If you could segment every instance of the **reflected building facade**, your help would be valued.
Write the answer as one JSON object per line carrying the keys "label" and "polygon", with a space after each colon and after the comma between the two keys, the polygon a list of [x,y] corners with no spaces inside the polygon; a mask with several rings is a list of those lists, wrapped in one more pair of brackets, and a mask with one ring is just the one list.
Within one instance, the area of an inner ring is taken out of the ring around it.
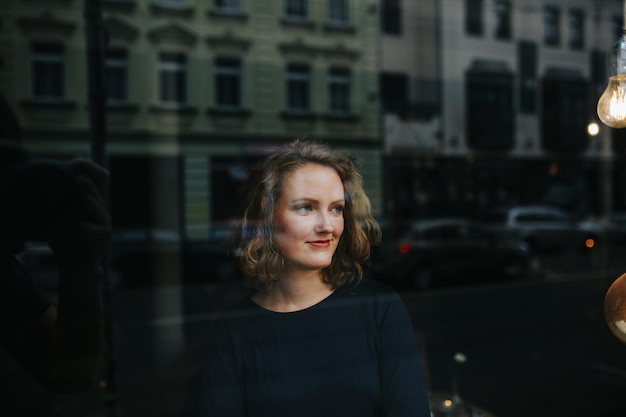
{"label": "reflected building facade", "polygon": [[[448,214],[485,214],[490,207],[547,201],[581,215],[595,215],[626,208],[626,173],[618,167],[626,154],[626,133],[601,126],[598,136],[587,135],[587,125],[596,120],[595,105],[606,84],[606,54],[622,30],[622,2],[615,0],[373,0],[215,1],[183,0],[102,0],[103,20],[107,35],[105,63],[107,86],[107,152],[111,178],[111,209],[116,229],[164,230],[180,235],[182,241],[208,240],[215,226],[229,222],[237,213],[238,190],[253,163],[268,153],[268,146],[298,138],[317,139],[352,151],[360,158],[366,187],[377,215],[396,218]],[[65,158],[88,155],[90,139],[87,88],[84,3],[76,0],[25,1],[2,0],[0,88],[22,123],[24,147],[36,157]]]}
{"label": "reflected building facade", "polygon": [[[179,234],[185,240],[206,240],[215,226],[228,222],[237,216],[238,191],[252,164],[267,154],[269,146],[299,138],[319,140],[354,153],[361,161],[365,185],[377,212],[381,212],[382,142],[378,80],[380,49],[377,3],[350,0],[298,1],[102,0],[101,4],[107,40],[105,62],[107,94],[106,117],[106,149],[111,176],[111,210],[116,230],[163,230]],[[0,87],[16,113],[23,129],[22,144],[34,157],[65,158],[88,155],[90,140],[87,86],[84,2],[67,0],[35,1],[4,0],[0,31],[2,54]]]}
{"label": "reflected building facade", "polygon": [[[484,215],[493,207],[532,203],[552,203],[580,216],[598,215],[625,208],[621,188],[610,185],[624,176],[612,161],[621,156],[619,145],[621,132],[602,125],[597,136],[587,134],[588,123],[599,122],[595,112],[597,100],[606,86],[608,52],[621,33],[623,4],[618,1],[557,0],[553,1],[475,0],[392,0],[383,2],[383,8],[398,18],[382,25],[382,86],[384,101],[386,188],[389,192],[389,215],[407,217],[446,214]],[[415,63],[407,67],[401,50]]]}

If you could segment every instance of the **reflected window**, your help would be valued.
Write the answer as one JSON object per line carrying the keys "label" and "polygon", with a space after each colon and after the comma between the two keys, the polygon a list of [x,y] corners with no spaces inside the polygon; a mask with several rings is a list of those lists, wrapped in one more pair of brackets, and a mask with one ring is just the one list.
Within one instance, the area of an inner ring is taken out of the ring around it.
{"label": "reflected window", "polygon": [[187,2],[187,0],[159,0],[159,4],[160,4],[167,7],[178,7],[185,6]]}
{"label": "reflected window", "polygon": [[309,65],[297,64],[290,64],[287,68],[287,107],[289,112],[310,112],[310,95],[311,73]]}
{"label": "reflected window", "polygon": [[474,35],[483,35],[483,0],[465,0],[465,29],[467,34]]}
{"label": "reflected window", "polygon": [[309,4],[308,0],[286,0],[285,5],[285,14],[288,18],[304,20],[309,18]]}
{"label": "reflected window", "polygon": [[215,62],[215,88],[216,96],[215,98],[217,107],[234,108],[240,108],[242,104],[242,68],[240,59],[226,58],[218,58]]}
{"label": "reflected window", "polygon": [[577,10],[570,10],[569,15],[569,46],[574,49],[582,49],[584,46],[584,15],[582,10],[575,9]]}
{"label": "reflected window", "polygon": [[497,39],[501,39],[503,40],[510,39],[512,35],[512,31],[511,22],[512,18],[511,13],[511,5],[510,1],[506,0],[497,0],[495,4],[494,13],[494,34]]}
{"label": "reflected window", "polygon": [[105,69],[106,73],[106,78],[107,100],[109,104],[124,103],[128,102],[128,61],[127,52],[124,50],[109,50],[106,55]]}
{"label": "reflected window", "polygon": [[500,71],[477,68],[469,71],[466,76],[466,105],[467,119],[466,132],[469,145],[474,149],[481,150],[505,150],[512,149],[514,145],[514,124],[513,93],[513,76],[509,71],[501,70]]}
{"label": "reflected window", "polygon": [[329,109],[331,113],[340,114],[348,114],[351,110],[351,75],[350,70],[341,68],[331,68],[329,71],[328,85],[330,102]]}
{"label": "reflected window", "polygon": [[520,112],[527,114],[535,114],[537,105],[537,67],[538,55],[537,46],[534,42],[524,41],[520,41],[518,48],[519,88],[519,102]]}
{"label": "reflected window", "polygon": [[544,9],[544,44],[548,46],[558,46],[560,42],[560,13],[559,9],[553,6],[549,6]]}
{"label": "reflected window", "polygon": [[187,63],[186,56],[182,54],[168,53],[161,53],[159,60],[159,79],[160,103],[168,105],[178,105],[185,104],[187,100]]}
{"label": "reflected window", "polygon": [[328,22],[335,25],[339,25],[343,26],[349,23],[349,0],[328,0]]}
{"label": "reflected window", "polygon": [[408,75],[401,73],[382,73],[380,77],[380,90],[382,97],[382,106],[384,111],[398,114],[400,115],[406,113],[408,101],[408,94],[409,88]]}
{"label": "reflected window", "polygon": [[589,89],[588,82],[581,77],[568,73],[549,75],[542,82],[542,133],[543,145],[546,150],[553,151],[580,152],[586,149],[589,143],[586,131],[588,116],[588,93]]}
{"label": "reflected window", "polygon": [[39,43],[32,45],[31,58],[32,94],[35,99],[63,99],[65,95],[65,51],[63,45]]}
{"label": "reflected window", "polygon": [[397,35],[402,33],[402,15],[401,4],[400,0],[384,0],[382,5],[381,22],[381,26],[383,33],[393,35]]}
{"label": "reflected window", "polygon": [[233,12],[239,12],[241,8],[240,0],[215,0],[215,7],[219,9],[220,11]]}

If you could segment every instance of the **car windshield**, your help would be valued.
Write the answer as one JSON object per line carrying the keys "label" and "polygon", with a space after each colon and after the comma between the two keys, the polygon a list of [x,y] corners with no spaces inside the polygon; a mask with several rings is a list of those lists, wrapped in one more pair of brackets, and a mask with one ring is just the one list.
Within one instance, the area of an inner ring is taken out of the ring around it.
{"label": "car windshield", "polygon": [[560,213],[552,212],[539,212],[535,213],[529,212],[531,213],[525,213],[519,214],[516,218],[517,221],[521,223],[531,223],[543,222],[547,223],[554,222],[560,222],[564,223],[572,221],[565,215]]}

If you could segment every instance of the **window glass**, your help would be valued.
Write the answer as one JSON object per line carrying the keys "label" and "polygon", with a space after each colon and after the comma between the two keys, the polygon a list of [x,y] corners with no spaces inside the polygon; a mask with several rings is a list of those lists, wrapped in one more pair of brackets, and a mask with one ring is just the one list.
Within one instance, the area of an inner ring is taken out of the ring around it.
{"label": "window glass", "polygon": [[303,19],[307,19],[309,16],[309,9],[308,11],[309,4],[309,0],[285,0],[285,15],[290,18]]}
{"label": "window glass", "polygon": [[349,0],[328,0],[328,22],[332,24],[345,25],[349,23]]}
{"label": "window glass", "polygon": [[240,60],[236,59],[218,58],[215,63],[215,77],[216,103],[218,107],[226,107],[237,108],[241,107],[241,85],[242,79],[241,64]]}
{"label": "window glass", "polygon": [[106,78],[107,98],[109,103],[123,103],[128,101],[128,61],[127,52],[123,50],[108,50],[106,56]]}
{"label": "window glass", "polygon": [[560,42],[560,12],[558,8],[553,6],[547,6],[544,10],[544,44],[551,46],[558,46]]}
{"label": "window glass", "polygon": [[338,114],[346,114],[350,112],[351,108],[350,101],[351,103],[351,75],[350,70],[341,68],[330,68],[328,75],[328,83],[330,102],[330,112]]}
{"label": "window glass", "polygon": [[496,0],[494,8],[494,34],[497,39],[507,40],[511,38],[512,34],[511,19],[512,21],[511,10],[511,5],[510,1],[506,0]]}
{"label": "window glass", "polygon": [[[608,326],[626,321],[607,320],[603,304],[610,284],[626,271],[626,130],[601,124],[596,109],[613,69],[611,50],[623,35],[623,1],[611,0],[118,0],[89,1],[0,0],[0,307],[0,416],[298,417],[373,416],[454,417],[625,417],[626,347]],[[265,178],[254,193],[246,182],[266,174],[257,164],[294,140],[319,142],[348,156],[341,169],[355,165],[359,171],[339,184],[326,168],[303,162],[312,182],[291,181],[292,165]],[[35,372],[59,351],[45,343],[65,336],[90,336],[96,367],[88,371],[86,387],[63,385],[87,360],[82,354],[46,373]],[[299,280],[331,295],[303,311],[276,312],[258,308],[257,298]],[[79,332],[46,332],[13,346],[37,326],[16,330],[10,321],[30,304],[19,298],[33,288],[34,312],[19,323],[47,323],[43,308],[59,305],[56,324],[79,325]],[[388,385],[396,372],[407,372],[405,353],[423,353],[421,363],[430,407],[416,413],[393,400],[410,401],[417,385],[411,377]],[[83,177],[55,164],[76,159],[92,160],[109,170],[103,181],[83,189]],[[274,280],[266,293],[246,284],[238,262],[249,254],[251,267],[270,259],[267,279]],[[327,305],[357,300],[361,289],[381,304],[368,311],[361,302],[347,302],[354,309],[330,314],[316,328],[298,318],[328,314]],[[53,174],[24,179],[6,160],[27,168],[54,167],[66,183],[57,184]],[[25,250],[17,255],[32,279],[5,274],[5,263],[24,241]],[[107,217],[90,212],[100,200],[111,218],[111,242],[91,226]],[[336,275],[335,261],[356,267],[344,275],[353,281],[336,287],[316,278]],[[97,233],[68,247],[54,239],[64,232]],[[381,241],[360,246],[377,231],[364,214],[369,208],[382,229]],[[17,142],[28,158],[43,165],[22,165],[6,140]],[[43,236],[5,236],[19,226],[27,233],[44,223]],[[98,266],[83,252],[101,242],[104,250]],[[75,280],[64,273],[91,260],[91,268]],[[240,225],[246,197],[253,197],[252,218]],[[368,284],[384,283],[384,297],[372,296]],[[80,203],[84,190],[101,195]],[[327,213],[332,214],[333,232],[324,227]],[[393,349],[393,355],[377,355],[382,346]],[[230,240],[235,225],[243,241]],[[20,354],[38,353],[19,363]],[[85,310],[69,319],[73,307]],[[6,187],[15,177],[26,182]],[[407,311],[403,321],[392,313]],[[61,381],[50,380],[57,368]],[[290,182],[298,187],[274,189]],[[367,326],[367,338],[357,336]]]}
{"label": "window glass", "polygon": [[465,29],[468,34],[473,35],[483,35],[483,0],[464,0],[465,10]]}
{"label": "window glass", "polygon": [[64,49],[61,45],[51,44],[33,44],[31,52],[32,90],[32,94],[34,98],[43,99],[60,99],[64,98],[65,92],[65,62]]}
{"label": "window glass", "polygon": [[383,32],[387,34],[402,34],[402,5],[401,0],[385,0],[382,2],[382,6],[381,23]]}
{"label": "window glass", "polygon": [[290,64],[287,68],[287,110],[295,112],[306,112],[310,111],[310,89],[311,79],[310,68],[308,65],[294,64]]}
{"label": "window glass", "polygon": [[579,49],[583,48],[584,44],[584,13],[580,10],[576,9],[574,10],[570,10],[569,15],[569,46],[575,49]]}
{"label": "window glass", "polygon": [[187,96],[187,68],[185,55],[168,53],[161,53],[159,63],[159,84],[160,88],[159,95],[161,103],[178,105],[185,104]]}
{"label": "window glass", "polygon": [[215,3],[216,7],[224,11],[233,12],[241,11],[240,10],[241,6],[240,2],[242,1],[240,0],[215,0]]}

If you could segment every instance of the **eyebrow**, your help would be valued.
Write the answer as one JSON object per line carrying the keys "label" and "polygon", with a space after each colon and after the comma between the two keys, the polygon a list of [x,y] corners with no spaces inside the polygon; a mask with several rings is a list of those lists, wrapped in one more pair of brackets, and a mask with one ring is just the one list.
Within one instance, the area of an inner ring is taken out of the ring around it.
{"label": "eyebrow", "polygon": [[[290,203],[307,202],[313,202],[318,203],[319,201],[315,199],[311,198],[305,198],[298,198],[291,201],[290,202]],[[333,205],[332,204],[344,203],[345,205],[345,199],[341,199],[333,201],[329,204]]]}

